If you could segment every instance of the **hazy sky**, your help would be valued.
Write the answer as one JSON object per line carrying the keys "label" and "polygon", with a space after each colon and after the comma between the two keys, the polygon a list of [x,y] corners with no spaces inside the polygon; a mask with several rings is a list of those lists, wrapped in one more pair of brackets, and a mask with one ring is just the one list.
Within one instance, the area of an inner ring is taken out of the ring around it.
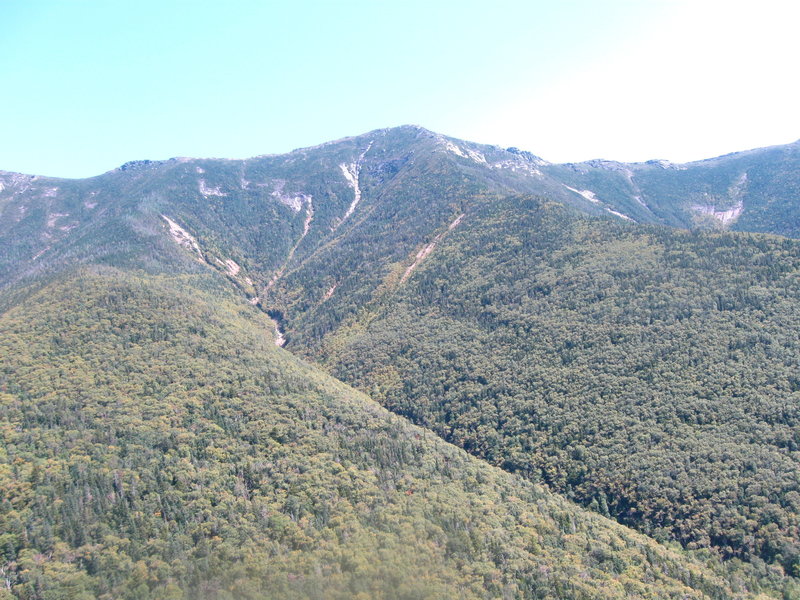
{"label": "hazy sky", "polygon": [[759,146],[791,142],[800,138],[799,2],[744,2],[615,0],[423,1],[167,1],[0,0],[0,106],[4,120],[0,136],[0,169],[72,177],[95,175],[133,159],[191,156],[243,157],[281,152],[383,127],[412,123],[459,138],[526,149],[552,161],[576,161],[599,157],[630,161],[658,158],[686,161]]}

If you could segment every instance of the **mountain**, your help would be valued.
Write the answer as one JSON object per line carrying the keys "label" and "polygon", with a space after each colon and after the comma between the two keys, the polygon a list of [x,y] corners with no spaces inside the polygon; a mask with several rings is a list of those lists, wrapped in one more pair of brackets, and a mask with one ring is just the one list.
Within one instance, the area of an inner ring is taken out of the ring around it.
{"label": "mountain", "polygon": [[[240,259],[251,261],[254,268],[273,273],[291,253],[295,262],[369,218],[382,223],[395,217],[413,220],[417,213],[403,213],[412,196],[418,195],[426,217],[446,216],[479,194],[527,193],[551,198],[589,214],[679,227],[728,228],[796,236],[799,184],[797,179],[800,143],[733,154],[705,161],[676,166],[661,160],[636,165],[603,161],[553,166],[528,152],[455,140],[412,125],[374,132],[278,156],[264,156],[246,160],[176,159],[165,161],[134,161],[104,175],[82,180],[58,179],[0,171],[0,236],[7,245],[0,266],[0,282],[42,269],[41,264],[60,259],[79,260],[105,253],[127,261],[124,242],[131,233],[125,224],[139,215],[133,235],[154,240],[155,231],[168,221],[157,218],[161,208],[183,218],[182,225],[209,244],[241,252]],[[297,248],[297,258],[291,251],[309,221],[308,236]],[[161,258],[139,256],[135,260],[159,263]]]}
{"label": "mountain", "polygon": [[[203,241],[215,262],[226,250],[238,264],[245,262],[269,279],[282,266],[291,267],[367,220],[376,228],[400,218],[417,238],[395,240],[403,251],[429,231],[412,222],[422,215],[437,222],[454,214],[478,195],[523,193],[544,196],[595,216],[682,227],[768,232],[795,237],[798,220],[798,143],[746,152],[679,166],[658,160],[636,165],[603,161],[553,166],[528,152],[455,140],[412,125],[370,133],[279,156],[264,156],[246,160],[174,159],[167,161],[134,161],[106,174],[80,181],[0,172],[0,238],[7,247],[0,257],[0,284],[46,270],[49,262],[93,260],[102,253],[112,261],[160,267],[169,251],[161,246],[154,256],[130,256],[129,236],[157,245],[168,217]],[[425,210],[415,212],[407,206],[414,197]]]}
{"label": "mountain", "polygon": [[[664,164],[626,165],[632,175],[609,164],[552,165],[525,151],[473,144],[407,125],[274,156],[244,160],[184,159],[133,162],[92,179],[72,180],[0,173],[0,304],[4,452],[0,504],[7,591],[13,597],[384,597],[388,598],[501,597],[747,597],[796,593],[800,566],[798,538],[797,308],[798,242],[782,237],[718,231],[717,221],[692,219],[697,194],[720,194],[747,173],[736,193],[743,208],[722,225],[792,235],[794,146],[750,152],[670,169]],[[711,231],[681,231],[663,225],[710,226]]]}

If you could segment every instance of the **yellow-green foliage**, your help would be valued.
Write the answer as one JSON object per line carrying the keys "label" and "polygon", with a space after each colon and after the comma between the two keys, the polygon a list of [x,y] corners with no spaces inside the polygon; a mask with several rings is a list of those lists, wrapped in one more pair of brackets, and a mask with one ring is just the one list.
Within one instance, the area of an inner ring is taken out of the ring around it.
{"label": "yellow-green foliage", "polygon": [[382,409],[372,401],[274,346],[269,320],[238,298],[196,277],[136,277],[112,269],[94,269],[63,277],[0,316],[0,569],[7,586],[0,597],[33,600],[111,598],[365,598],[722,598],[750,596],[742,582],[725,581],[703,564],[590,512],[586,512],[519,478],[489,466]]}

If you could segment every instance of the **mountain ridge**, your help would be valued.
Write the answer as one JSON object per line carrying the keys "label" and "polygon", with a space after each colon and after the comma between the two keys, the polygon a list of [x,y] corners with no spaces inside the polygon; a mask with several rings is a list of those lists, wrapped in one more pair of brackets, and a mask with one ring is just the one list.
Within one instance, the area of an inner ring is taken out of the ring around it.
{"label": "mountain ridge", "polygon": [[[800,144],[794,143],[740,151],[716,157],[683,163],[656,160],[628,163],[605,159],[556,164],[550,163],[527,151],[461,140],[434,132],[417,125],[378,129],[356,136],[350,136],[281,154],[266,154],[243,159],[203,158],[174,158],[157,161],[146,160],[130,161],[108,172],[90,178],[67,179],[0,171],[0,185],[7,190],[16,186],[21,194],[28,187],[83,185],[91,181],[104,181],[120,173],[164,172],[189,163],[201,169],[203,164],[246,171],[254,165],[265,167],[282,161],[313,160],[320,155],[342,153],[356,145],[387,137],[405,145],[408,151],[443,152],[459,163],[458,168],[498,190],[549,196],[592,214],[686,228],[714,228],[766,232],[798,237],[800,232],[793,224],[800,215],[800,182],[795,174],[800,164]],[[747,184],[737,186],[737,181],[749,174]],[[779,173],[773,168],[782,162]]]}

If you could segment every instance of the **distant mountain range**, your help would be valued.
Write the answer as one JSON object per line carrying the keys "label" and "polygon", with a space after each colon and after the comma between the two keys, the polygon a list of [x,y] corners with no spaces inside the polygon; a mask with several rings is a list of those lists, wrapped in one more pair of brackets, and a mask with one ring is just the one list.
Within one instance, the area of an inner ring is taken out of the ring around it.
{"label": "distant mountain range", "polygon": [[406,125],[278,155],[241,160],[187,159],[131,162],[97,177],[75,180],[0,172],[0,517],[0,568],[7,583],[0,598],[695,598],[798,597],[800,593],[800,241],[800,143],[755,150],[687,164],[596,161],[555,166],[527,152],[458,140]]}

